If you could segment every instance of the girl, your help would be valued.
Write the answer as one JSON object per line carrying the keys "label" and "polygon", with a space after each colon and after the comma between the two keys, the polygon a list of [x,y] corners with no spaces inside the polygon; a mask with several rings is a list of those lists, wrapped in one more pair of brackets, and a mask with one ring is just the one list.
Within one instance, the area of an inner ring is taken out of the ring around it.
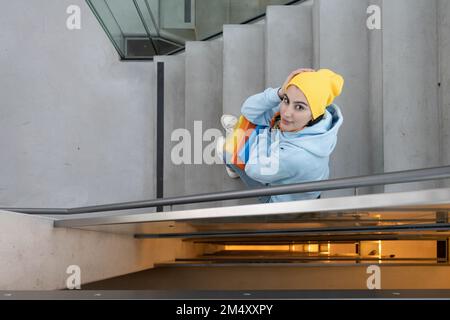
{"label": "girl", "polygon": [[[245,167],[232,164],[224,151],[225,139],[219,139],[217,146],[218,156],[225,160],[227,172],[231,178],[240,177],[248,187],[272,186],[276,185],[291,184],[328,179],[329,175],[329,158],[336,145],[338,131],[343,121],[343,116],[338,106],[332,103],[335,97],[339,96],[343,88],[344,80],[341,76],[328,69],[323,69],[316,71],[309,69],[299,69],[292,72],[280,88],[268,88],[263,92],[249,97],[242,106],[241,111],[243,117],[238,121],[240,126],[243,121],[256,126],[244,147],[247,157],[242,156],[243,150],[238,151],[240,158],[245,158]],[[291,201],[316,198],[320,197],[320,192],[308,192],[306,193],[290,194],[259,198],[259,202],[272,202]],[[228,134],[232,134],[236,130],[238,120],[234,116],[222,115],[221,122]]]}

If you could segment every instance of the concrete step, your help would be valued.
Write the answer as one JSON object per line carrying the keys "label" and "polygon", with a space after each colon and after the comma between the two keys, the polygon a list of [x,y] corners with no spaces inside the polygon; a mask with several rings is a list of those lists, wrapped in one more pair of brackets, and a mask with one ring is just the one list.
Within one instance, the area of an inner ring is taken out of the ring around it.
{"label": "concrete step", "polygon": [[[314,7],[315,68],[331,68],[342,74],[346,81],[343,93],[335,102],[341,106],[347,125],[342,126],[338,143],[331,162],[331,177],[339,177],[429,167],[447,163],[446,158],[445,135],[448,131],[440,118],[445,109],[445,88],[439,96],[438,78],[444,81],[446,77],[444,52],[446,40],[439,43],[436,28],[440,30],[439,34],[445,37],[448,18],[441,14],[439,21],[437,12],[445,12],[444,4],[439,1],[426,2],[422,1],[409,2],[405,0],[390,3],[379,1],[334,0],[330,1],[316,0]],[[365,27],[368,16],[366,11],[369,4],[378,6],[382,11],[382,29],[369,30]],[[440,182],[422,182],[385,187],[387,192],[414,190],[442,186]],[[438,55],[444,68],[438,65]],[[359,190],[362,194],[371,189]],[[325,197],[336,193],[326,192]],[[438,6],[444,9],[438,11]]]}
{"label": "concrete step", "polygon": [[[403,170],[436,166],[440,164],[440,117],[438,105],[438,37],[436,32],[437,28],[437,1],[430,1],[418,0],[413,2],[405,0],[387,1],[382,2],[383,18],[383,27],[382,31],[383,43],[382,55],[383,63],[383,109],[384,131],[384,165],[385,171]],[[424,182],[398,186],[388,186],[386,190],[391,191],[430,188],[436,186],[437,182]]]}
{"label": "concrete step", "polygon": [[[264,90],[264,36],[265,28],[264,24],[256,24],[252,25],[224,25],[223,42],[223,113],[235,115],[236,117],[240,117],[240,110],[243,103],[248,97]],[[245,189],[245,186],[240,179],[232,179],[225,176],[223,186],[224,190],[236,190]],[[244,200],[234,200],[222,203],[227,206],[257,203],[257,199],[246,199]]]}
{"label": "concrete step", "polygon": [[313,67],[313,35],[312,12],[312,4],[309,2],[294,6],[268,6],[266,18],[266,74],[265,81],[266,87],[277,87],[282,85],[288,75],[294,70],[301,67]]}
{"label": "concrete step", "polygon": [[265,59],[264,48],[265,50],[264,42],[265,24],[256,24],[254,25],[225,25],[223,36],[224,45],[223,56],[223,112],[227,114],[240,115],[240,110],[243,102],[250,96],[263,91],[265,84],[265,76],[264,63]]}
{"label": "concrete step", "polygon": [[[192,144],[191,149],[191,164],[185,164],[185,194],[190,195],[204,193],[223,191],[223,186],[225,179],[225,169],[223,165],[205,163],[202,152],[212,154],[211,150],[215,145],[208,136],[203,142],[203,135],[207,129],[216,129],[218,134],[222,135],[220,121],[220,116],[222,115],[223,77],[223,43],[222,39],[205,42],[197,41],[187,42],[186,47],[185,122],[185,128],[190,132]],[[195,208],[221,206],[221,202],[190,205],[186,207]],[[197,131],[193,130],[196,123]]]}
{"label": "concrete step", "polygon": [[[450,51],[450,2],[445,0],[438,0],[438,21],[439,43],[439,73],[440,71],[439,79],[440,83],[439,90],[439,96],[441,115],[440,123],[442,127],[441,137],[442,159],[442,164],[450,164],[450,146],[448,142],[450,139],[450,55],[448,54]],[[450,187],[450,180],[445,180],[440,186]]]}
{"label": "concrete step", "polygon": [[[368,5],[366,1],[354,0],[315,0],[314,5],[314,65],[315,69],[328,68],[342,75],[345,80],[344,88],[341,96],[335,99],[335,103],[340,106],[344,117],[344,123],[339,132],[337,145],[330,158],[330,178],[364,175],[375,172],[374,168],[379,168],[382,164],[382,113],[379,105],[372,107],[376,108],[371,117],[368,116],[371,113],[369,68],[370,59],[368,33],[366,26],[367,16],[366,12]],[[337,191],[325,192],[323,197],[352,195],[354,190],[349,189]],[[359,190],[360,193],[367,193],[368,189]],[[373,136],[369,128],[378,134]]]}

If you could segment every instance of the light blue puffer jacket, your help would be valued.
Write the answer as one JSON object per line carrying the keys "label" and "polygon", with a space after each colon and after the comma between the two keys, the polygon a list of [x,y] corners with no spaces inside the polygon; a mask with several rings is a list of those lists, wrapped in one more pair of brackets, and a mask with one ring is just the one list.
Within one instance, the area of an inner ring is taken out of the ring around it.
{"label": "light blue puffer jacket", "polygon": [[[277,93],[279,88],[268,88],[264,92],[251,96],[242,104],[241,114],[254,124],[265,127],[249,140],[250,149],[248,161],[245,167],[246,174],[251,178],[268,186],[290,184],[329,179],[329,158],[337,143],[337,133],[343,122],[343,117],[338,105],[332,104],[327,107],[323,119],[314,125],[297,132],[283,132],[279,130],[270,128],[271,121],[276,112],[280,110],[280,99]],[[268,202],[292,201],[317,198],[321,192],[302,193],[272,196]]]}

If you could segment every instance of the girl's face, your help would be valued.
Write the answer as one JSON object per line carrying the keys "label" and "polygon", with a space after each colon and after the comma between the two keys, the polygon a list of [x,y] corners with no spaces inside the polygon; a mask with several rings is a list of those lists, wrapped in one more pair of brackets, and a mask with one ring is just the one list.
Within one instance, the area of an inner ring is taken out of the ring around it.
{"label": "girl's face", "polygon": [[280,105],[280,115],[281,117],[280,128],[282,131],[293,132],[302,130],[308,123],[312,118],[312,113],[309,106],[306,98],[302,91],[295,86],[291,84],[286,91],[282,101]]}

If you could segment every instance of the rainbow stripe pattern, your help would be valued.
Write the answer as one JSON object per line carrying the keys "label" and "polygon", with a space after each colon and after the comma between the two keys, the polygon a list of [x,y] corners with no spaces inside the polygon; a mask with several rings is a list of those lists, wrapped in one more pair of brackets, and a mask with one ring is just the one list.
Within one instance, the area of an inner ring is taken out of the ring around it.
{"label": "rainbow stripe pattern", "polygon": [[263,127],[263,126],[256,125],[247,120],[243,115],[241,115],[233,130],[233,132],[227,136],[225,143],[224,152],[224,160],[226,164],[232,164],[236,166],[241,170],[245,170],[245,165],[249,158],[250,147],[253,140],[258,135],[259,129]]}

